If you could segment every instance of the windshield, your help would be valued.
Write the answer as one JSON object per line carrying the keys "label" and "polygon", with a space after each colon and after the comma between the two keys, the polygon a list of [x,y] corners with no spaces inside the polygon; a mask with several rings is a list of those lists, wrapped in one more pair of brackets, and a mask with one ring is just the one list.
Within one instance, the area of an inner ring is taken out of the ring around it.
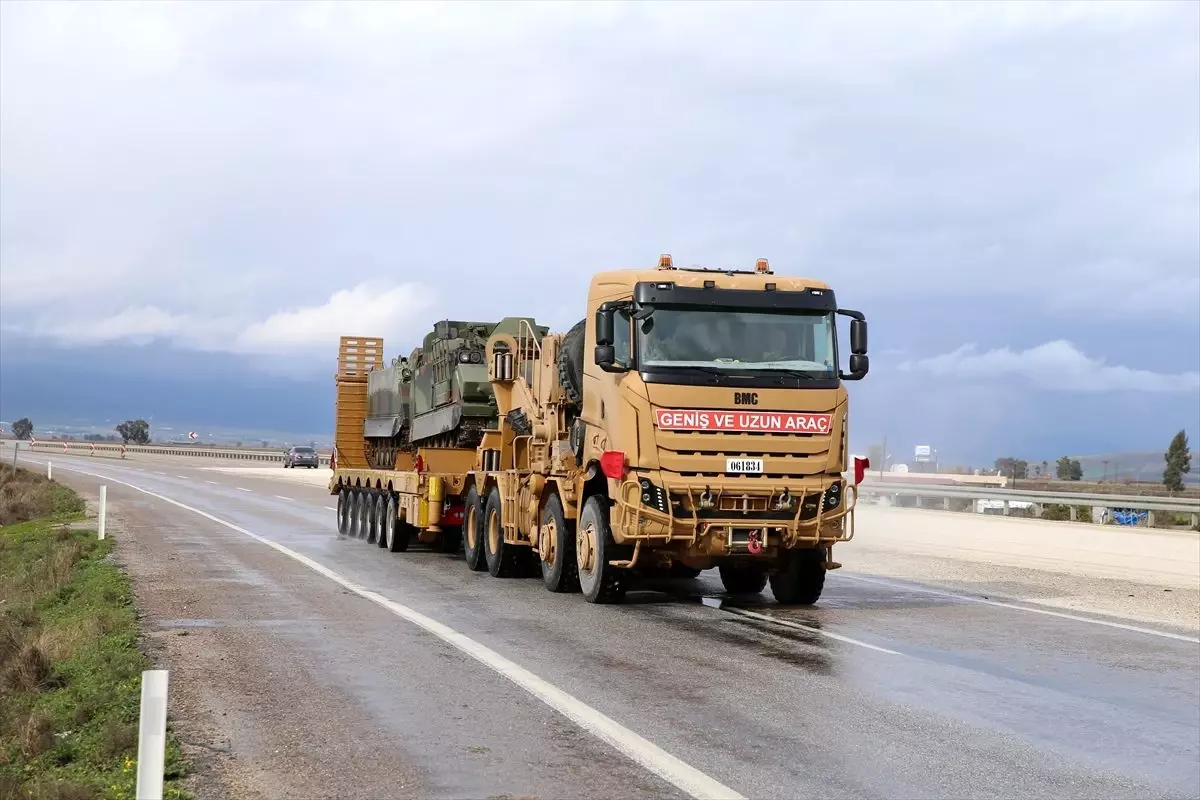
{"label": "windshield", "polygon": [[651,316],[635,324],[638,335],[638,356],[641,367],[700,367],[727,370],[791,370],[831,375],[835,372],[834,326],[832,314],[807,312],[737,311],[657,307]]}
{"label": "windshield", "polygon": [[298,454],[311,454],[315,451],[310,447],[295,447],[292,451]]}

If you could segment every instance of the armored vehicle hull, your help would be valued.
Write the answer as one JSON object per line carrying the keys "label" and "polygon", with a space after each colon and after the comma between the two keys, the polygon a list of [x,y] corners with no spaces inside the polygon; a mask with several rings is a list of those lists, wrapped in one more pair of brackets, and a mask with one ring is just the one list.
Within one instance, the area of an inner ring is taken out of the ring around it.
{"label": "armored vehicle hull", "polygon": [[[419,447],[473,448],[478,446],[485,431],[498,425],[496,404],[485,361],[486,342],[493,332],[518,328],[520,317],[497,322],[441,321],[407,358],[396,358],[391,367],[372,370],[368,375],[368,413],[363,429],[368,462],[376,469],[392,469],[399,454],[415,452]],[[532,319],[524,320],[536,328]]]}

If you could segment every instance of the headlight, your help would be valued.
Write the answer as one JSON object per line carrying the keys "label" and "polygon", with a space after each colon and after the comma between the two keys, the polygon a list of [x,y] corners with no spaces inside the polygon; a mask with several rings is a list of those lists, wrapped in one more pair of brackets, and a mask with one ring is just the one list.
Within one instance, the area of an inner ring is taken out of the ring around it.
{"label": "headlight", "polygon": [[663,513],[667,513],[667,500],[665,491],[660,487],[651,482],[648,478],[640,477],[638,480],[641,492],[641,500],[644,505],[657,510]]}
{"label": "headlight", "polygon": [[825,490],[823,507],[827,511],[832,510],[836,508],[840,505],[842,496],[842,487],[840,481],[832,484]]}

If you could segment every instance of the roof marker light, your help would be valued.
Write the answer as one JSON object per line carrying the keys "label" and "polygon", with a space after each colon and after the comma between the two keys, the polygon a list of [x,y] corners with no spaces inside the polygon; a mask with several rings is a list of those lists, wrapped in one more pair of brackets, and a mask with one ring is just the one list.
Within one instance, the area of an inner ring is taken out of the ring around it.
{"label": "roof marker light", "polygon": [[673,269],[673,262],[670,254],[661,254],[659,261],[658,268],[664,270]]}
{"label": "roof marker light", "polygon": [[756,261],[755,271],[759,273],[765,273],[769,272],[769,267],[768,260],[764,258],[761,258]]}

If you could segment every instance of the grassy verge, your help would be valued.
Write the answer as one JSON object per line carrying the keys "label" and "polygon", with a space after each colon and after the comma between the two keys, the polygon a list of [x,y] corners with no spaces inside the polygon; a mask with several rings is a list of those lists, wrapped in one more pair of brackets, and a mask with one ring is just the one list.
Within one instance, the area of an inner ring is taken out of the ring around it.
{"label": "grassy verge", "polygon": [[[111,540],[98,541],[94,530],[73,530],[70,523],[84,519],[84,501],[68,488],[27,471],[0,467],[0,799],[61,800],[114,800],[134,797],[141,671],[153,667],[138,647],[138,630],[131,585],[109,556]],[[189,797],[173,784],[185,771],[176,741],[168,737],[165,797],[180,800]]]}

